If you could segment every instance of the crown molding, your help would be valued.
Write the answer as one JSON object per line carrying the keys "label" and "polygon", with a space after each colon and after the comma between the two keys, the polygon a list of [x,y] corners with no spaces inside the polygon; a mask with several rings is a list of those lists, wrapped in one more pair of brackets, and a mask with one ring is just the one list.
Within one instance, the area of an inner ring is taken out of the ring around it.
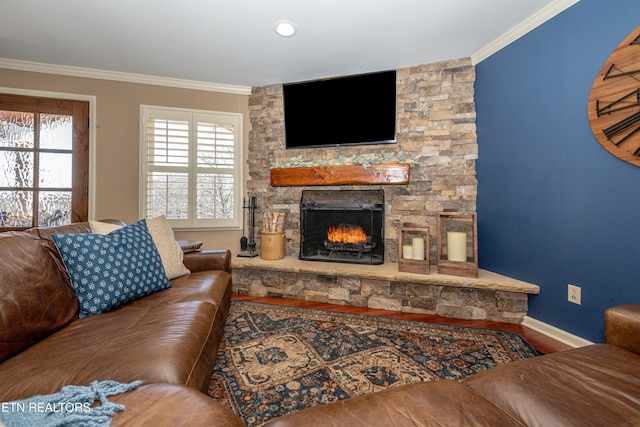
{"label": "crown molding", "polygon": [[162,77],[138,74],[118,72],[86,68],[65,66],[32,62],[13,60],[0,58],[0,68],[32,72],[87,78],[153,85],[207,91],[247,95],[251,94],[251,86],[230,85],[189,80]]}
{"label": "crown molding", "polygon": [[526,20],[519,24],[496,39],[475,53],[471,57],[472,63],[475,65],[492,55],[557,15],[580,1],[581,0],[556,0],[551,3]]}

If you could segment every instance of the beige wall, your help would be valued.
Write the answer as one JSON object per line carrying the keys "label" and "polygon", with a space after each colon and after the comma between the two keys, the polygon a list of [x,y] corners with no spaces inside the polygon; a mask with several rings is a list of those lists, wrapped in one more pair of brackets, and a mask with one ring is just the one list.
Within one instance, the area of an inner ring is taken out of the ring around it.
{"label": "beige wall", "polygon": [[[248,105],[248,96],[244,95],[104,80],[0,69],[0,87],[33,91],[53,92],[95,97],[95,182],[91,183],[94,190],[94,218],[118,218],[130,223],[139,219],[138,189],[139,161],[139,112],[141,104],[242,113],[244,117],[243,126],[245,147],[243,165],[246,161],[249,128]],[[176,231],[177,239],[202,239],[204,249],[228,248],[235,252],[239,251],[239,241],[243,230],[224,231]]]}

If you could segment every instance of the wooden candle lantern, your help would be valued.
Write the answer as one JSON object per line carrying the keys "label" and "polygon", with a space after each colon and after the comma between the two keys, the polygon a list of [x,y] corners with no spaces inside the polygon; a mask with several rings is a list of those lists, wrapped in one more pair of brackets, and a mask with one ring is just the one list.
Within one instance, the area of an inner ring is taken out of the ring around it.
{"label": "wooden candle lantern", "polygon": [[472,212],[444,211],[438,214],[438,233],[437,254],[438,274],[447,274],[468,277],[478,277],[478,254],[477,231],[477,214]]}
{"label": "wooden candle lantern", "polygon": [[411,223],[404,223],[398,230],[398,257],[399,271],[406,272],[424,274],[429,274],[430,270],[430,240],[429,227],[420,227]]}

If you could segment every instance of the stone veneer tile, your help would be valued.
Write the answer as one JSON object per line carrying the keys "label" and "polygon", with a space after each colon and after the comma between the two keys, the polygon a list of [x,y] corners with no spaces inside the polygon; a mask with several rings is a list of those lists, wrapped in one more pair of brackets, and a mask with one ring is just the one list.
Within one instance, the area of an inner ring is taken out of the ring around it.
{"label": "stone veneer tile", "polygon": [[328,302],[329,298],[328,296],[328,292],[324,292],[311,290],[305,290],[304,293],[304,299],[309,301],[322,302]]}
{"label": "stone veneer tile", "polygon": [[338,287],[349,290],[351,292],[356,292],[360,293],[362,286],[362,282],[360,278],[356,277],[351,277],[340,276],[338,279]]}
{"label": "stone veneer tile", "polygon": [[346,301],[350,301],[351,297],[351,295],[349,289],[339,288],[330,288],[328,294],[329,299],[331,300]]}
{"label": "stone veneer tile", "polygon": [[368,308],[377,309],[381,309],[395,311],[402,311],[402,300],[387,297],[378,295],[371,295],[368,301]]}
{"label": "stone veneer tile", "polygon": [[435,313],[437,306],[438,299],[433,297],[419,297],[413,296],[409,298],[410,306],[414,308],[422,309],[427,310],[431,313]]}
{"label": "stone veneer tile", "polygon": [[487,311],[484,309],[476,307],[462,306],[447,304],[437,304],[436,314],[441,316],[465,319],[476,320],[483,320],[487,318]]}
{"label": "stone veneer tile", "polygon": [[380,295],[390,295],[390,282],[388,281],[382,280],[362,279],[362,283],[361,294],[365,296]]}

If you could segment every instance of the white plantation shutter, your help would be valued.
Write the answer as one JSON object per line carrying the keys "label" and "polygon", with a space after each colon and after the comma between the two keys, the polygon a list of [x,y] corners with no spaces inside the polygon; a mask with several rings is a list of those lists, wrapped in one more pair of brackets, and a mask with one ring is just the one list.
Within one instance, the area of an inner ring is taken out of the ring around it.
{"label": "white plantation shutter", "polygon": [[146,185],[147,193],[145,218],[152,218],[163,214],[170,220],[188,220],[189,216],[189,184],[189,120],[173,120],[153,117],[149,117],[146,122],[147,130],[147,164]]}
{"label": "white plantation shutter", "polygon": [[240,185],[241,175],[241,114],[209,112],[143,106],[141,112],[142,123],[141,150],[143,157],[141,179],[141,216],[149,218],[165,215],[175,228],[237,228],[241,226]]}
{"label": "white plantation shutter", "polygon": [[201,121],[197,121],[197,192],[198,206],[196,214],[198,219],[211,218],[229,218],[233,216],[234,202],[233,198],[235,154],[234,134],[233,127]]}

